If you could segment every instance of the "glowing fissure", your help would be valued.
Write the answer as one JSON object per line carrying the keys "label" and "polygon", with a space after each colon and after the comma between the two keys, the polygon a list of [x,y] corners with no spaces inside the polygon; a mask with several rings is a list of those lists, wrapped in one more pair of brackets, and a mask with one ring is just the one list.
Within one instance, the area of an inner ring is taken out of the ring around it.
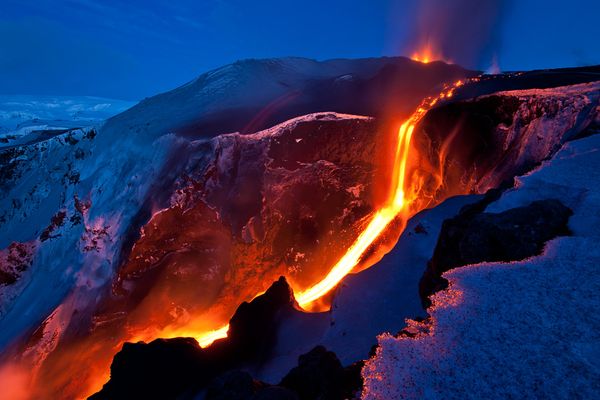
{"label": "glowing fissure", "polygon": [[[463,85],[463,81],[458,81],[443,90],[438,96],[426,98],[417,109],[399,128],[392,175],[390,181],[390,194],[383,207],[373,214],[368,224],[342,257],[322,280],[306,290],[296,295],[296,299],[299,305],[304,308],[319,299],[330,291],[349,273],[356,267],[365,253],[391,222],[413,202],[418,197],[418,185],[407,188],[406,179],[407,161],[409,157],[412,135],[415,127],[425,114],[431,108],[441,100],[450,98],[457,87]],[[195,336],[201,346],[206,347],[216,340],[227,337],[229,325]]]}
{"label": "glowing fissure", "polygon": [[434,61],[444,61],[450,64],[450,61],[444,58],[441,54],[441,52],[437,51],[431,43],[427,42],[427,43],[420,47],[420,49],[412,54],[411,57],[412,60],[427,64]]}

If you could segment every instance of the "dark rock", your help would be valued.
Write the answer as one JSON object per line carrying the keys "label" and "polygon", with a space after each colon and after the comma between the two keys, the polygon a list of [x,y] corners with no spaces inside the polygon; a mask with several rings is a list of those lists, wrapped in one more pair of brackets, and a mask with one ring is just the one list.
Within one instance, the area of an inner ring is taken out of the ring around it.
{"label": "dark rock", "polygon": [[[199,391],[216,377],[243,364],[259,361],[265,357],[273,343],[278,321],[278,316],[281,312],[294,306],[295,302],[291,289],[283,276],[262,295],[250,302],[242,304],[231,319],[228,338],[216,341],[212,346],[202,349],[194,338],[158,339],[149,343],[125,343],[122,349],[114,358],[111,367],[111,378],[101,391],[89,398],[94,400],[105,399],[129,399],[133,398],[156,399],[174,399],[187,394]],[[253,385],[245,376],[237,374],[224,378],[223,389],[228,388],[236,381],[242,385],[241,394]]]}
{"label": "dark rock", "polygon": [[64,210],[60,210],[51,218],[51,222],[41,234],[39,240],[43,242],[49,239],[57,237],[53,233],[64,224],[65,219],[67,215]]}
{"label": "dark rock", "polygon": [[346,368],[344,368],[334,353],[326,350],[323,346],[317,346],[308,353],[299,357],[299,365],[291,370],[280,382],[280,386],[288,388],[299,394],[300,399],[306,400],[311,399],[343,399],[352,398],[356,392],[360,390],[362,386],[362,378],[360,372],[363,363],[354,364]]}
{"label": "dark rock", "polygon": [[457,90],[454,97],[456,99],[462,99],[471,98],[501,91],[518,90],[523,90],[535,88],[544,89],[577,84],[597,81],[600,80],[600,65],[592,66],[528,71],[524,72],[506,73],[495,75],[482,75],[479,80],[467,84]]}
{"label": "dark rock", "polygon": [[298,395],[294,392],[288,389],[282,387],[276,386],[271,386],[261,390],[250,400],[297,400],[299,399]]}
{"label": "dark rock", "polygon": [[35,242],[27,242],[25,243],[13,242],[5,249],[0,250],[0,287],[4,285],[11,285],[17,282],[21,276],[31,265],[33,261],[33,256],[36,249],[36,245]]}
{"label": "dark rock", "polygon": [[258,392],[266,387],[264,383],[254,380],[250,374],[246,372],[238,370],[234,370],[224,374],[213,381],[207,389],[205,400],[248,400],[253,399]]}
{"label": "dark rock", "polygon": [[557,200],[552,199],[533,202],[529,205],[508,210],[498,214],[481,212],[490,200],[486,199],[483,204],[476,204],[462,210],[458,216],[444,221],[432,258],[420,283],[420,294],[425,307],[430,304],[428,297],[432,294],[447,287],[447,281],[440,275],[451,269],[470,264],[502,261],[506,262],[522,260],[529,257],[541,254],[545,243],[556,237],[570,234],[567,225],[572,211]]}
{"label": "dark rock", "polygon": [[266,292],[249,303],[245,302],[241,304],[231,319],[228,334],[228,344],[234,349],[237,357],[243,359],[263,360],[267,355],[269,350],[275,341],[279,314],[296,306],[296,302],[292,291],[284,277],[280,277]]}
{"label": "dark rock", "polygon": [[427,234],[427,231],[425,227],[420,223],[416,225],[414,229],[414,232],[418,234]]}
{"label": "dark rock", "polygon": [[278,385],[274,386],[254,380],[248,373],[239,371],[229,372],[215,379],[206,391],[206,400],[295,400],[314,400],[319,399],[338,400],[353,398],[362,389],[362,381],[361,370],[363,365],[362,361],[343,368],[335,353],[328,351],[322,346],[318,346],[309,352],[299,357],[298,366],[292,369],[282,380]]}
{"label": "dark rock", "polygon": [[133,398],[156,399],[175,399],[198,380],[206,379],[206,373],[210,374],[210,370],[204,363],[206,356],[194,338],[176,338],[174,339],[158,339],[147,344],[143,342],[135,343],[125,343],[121,351],[115,355],[111,368],[111,379],[100,392],[90,397],[90,399],[128,399]]}
{"label": "dark rock", "polygon": [[[414,163],[417,169],[436,172],[425,178],[421,188],[432,197],[439,200],[458,194],[481,193],[498,186],[501,182],[526,173],[557,152],[565,142],[578,137],[594,127],[594,122],[597,118],[597,99],[598,83],[577,88],[565,87],[544,91],[500,92],[468,99],[457,95],[450,100],[443,101],[436,107],[428,111],[416,128],[413,142],[418,156]],[[480,81],[476,80],[467,86],[486,86],[487,78]]]}

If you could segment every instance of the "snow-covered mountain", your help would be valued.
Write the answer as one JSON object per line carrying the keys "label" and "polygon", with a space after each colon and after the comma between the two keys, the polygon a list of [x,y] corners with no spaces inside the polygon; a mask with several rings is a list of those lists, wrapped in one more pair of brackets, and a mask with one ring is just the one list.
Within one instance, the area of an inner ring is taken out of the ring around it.
{"label": "snow-covered mountain", "polygon": [[[65,398],[82,395],[106,381],[110,360],[124,340],[149,337],[185,327],[206,328],[228,319],[238,303],[266,289],[278,274],[285,274],[293,284],[305,288],[320,268],[327,268],[358,229],[377,199],[373,183],[382,171],[377,152],[387,142],[380,140],[427,95],[438,91],[443,83],[474,76],[473,72],[441,63],[423,64],[400,58],[324,61],[288,58],[242,61],[205,74],[180,88],[150,98],[102,123],[64,126],[64,130],[7,145],[0,152],[0,348],[8,359],[37,372],[33,386],[38,397]],[[600,87],[595,83],[581,83],[581,74],[561,72],[560,84],[544,90],[535,89],[539,73],[483,78],[466,86],[456,102],[445,102],[427,114],[416,132],[424,164],[434,162],[453,125],[464,127],[455,144],[473,143],[447,160],[467,175],[449,173],[445,178],[458,185],[439,193],[439,200],[470,188],[478,193],[529,170],[558,151],[565,142],[596,128]],[[404,319],[420,311],[419,280],[445,218],[476,197],[448,202],[410,225],[396,249],[374,267],[346,280],[335,296],[331,313],[293,315],[272,334],[282,339],[269,347],[272,358],[262,360],[256,376],[273,383],[295,364],[295,358],[314,345],[323,344],[335,350],[344,364],[366,357],[377,333],[402,328]],[[294,336],[302,326],[316,327],[309,338]],[[394,311],[379,313],[370,306],[384,307],[395,303]],[[378,293],[359,294],[372,285],[381,288]],[[498,88],[512,88],[516,79],[521,90],[498,92]],[[404,288],[400,297],[391,298],[398,287]]]}
{"label": "snow-covered mountain", "polygon": [[411,113],[422,98],[437,91],[441,82],[449,82],[476,75],[476,72],[466,70],[458,66],[438,62],[425,65],[403,57],[353,59],[341,59],[322,61],[290,57],[275,59],[257,60],[253,59],[240,61],[206,73],[177,89],[142,100],[138,105],[108,121],[105,127],[107,131],[117,130],[129,134],[142,134],[148,137],[155,137],[171,132],[190,138],[205,138],[228,132],[253,132],[273,126],[292,118],[311,113],[332,111],[377,117],[385,116],[397,118]]}
{"label": "snow-covered mountain", "polygon": [[12,146],[32,142],[40,138],[45,139],[52,133],[61,133],[69,129],[87,127],[101,122],[108,118],[120,113],[133,106],[135,102],[87,96],[49,96],[27,95],[0,95],[0,147]]}

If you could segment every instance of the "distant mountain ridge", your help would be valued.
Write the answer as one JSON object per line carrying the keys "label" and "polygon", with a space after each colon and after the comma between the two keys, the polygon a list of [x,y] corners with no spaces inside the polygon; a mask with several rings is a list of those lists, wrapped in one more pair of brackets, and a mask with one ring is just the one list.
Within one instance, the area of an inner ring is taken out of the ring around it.
{"label": "distant mountain ridge", "polygon": [[44,137],[40,133],[50,131],[58,132],[76,128],[87,127],[101,122],[133,106],[136,102],[88,96],[12,95],[0,95],[0,147],[12,146],[32,142]]}
{"label": "distant mountain ridge", "polygon": [[205,138],[228,132],[252,133],[304,114],[327,111],[379,117],[383,115],[405,116],[413,110],[422,98],[435,92],[442,83],[474,76],[479,73],[458,66],[438,62],[423,64],[404,57],[391,57],[318,61],[304,58],[289,57],[277,59],[253,59],[243,60],[205,73],[188,83],[173,90],[142,100],[139,104],[107,121],[106,130],[125,129],[127,133],[144,133],[154,137],[170,132],[190,138]]}

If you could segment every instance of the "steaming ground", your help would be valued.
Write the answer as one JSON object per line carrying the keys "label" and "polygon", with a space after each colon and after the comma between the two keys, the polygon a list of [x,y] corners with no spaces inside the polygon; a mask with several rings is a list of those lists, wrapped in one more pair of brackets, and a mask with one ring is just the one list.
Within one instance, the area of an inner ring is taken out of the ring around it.
{"label": "steaming ground", "polygon": [[558,238],[550,242],[541,256],[514,263],[485,263],[457,269],[443,275],[450,281],[450,288],[434,296],[432,307],[428,310],[434,320],[430,331],[413,339],[383,334],[378,339],[380,346],[375,357],[368,361],[363,371],[365,382],[363,399],[414,399],[429,398],[459,399],[472,398],[596,398],[600,392],[600,321],[597,310],[600,304],[598,265],[600,265],[599,232],[597,228],[600,224],[600,136],[596,135],[567,144],[552,160],[545,163],[536,171],[520,179],[516,189],[506,193],[485,211],[498,212],[528,204],[534,200],[557,198],[574,211],[569,224],[574,236]]}

